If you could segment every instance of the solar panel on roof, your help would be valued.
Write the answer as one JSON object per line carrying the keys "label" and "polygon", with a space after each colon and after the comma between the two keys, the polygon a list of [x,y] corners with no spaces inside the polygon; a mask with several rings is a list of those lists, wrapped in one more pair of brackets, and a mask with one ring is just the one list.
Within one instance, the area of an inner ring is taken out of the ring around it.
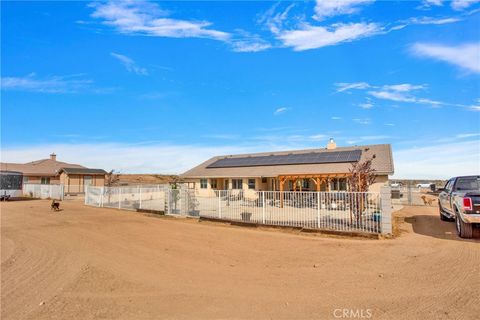
{"label": "solar panel on roof", "polygon": [[335,163],[352,162],[356,162],[360,160],[361,154],[361,150],[352,150],[350,151],[343,151],[315,152],[300,154],[276,155],[263,156],[233,157],[220,159],[207,166],[207,168],[218,168],[241,167],[261,166],[284,165],[309,164]]}

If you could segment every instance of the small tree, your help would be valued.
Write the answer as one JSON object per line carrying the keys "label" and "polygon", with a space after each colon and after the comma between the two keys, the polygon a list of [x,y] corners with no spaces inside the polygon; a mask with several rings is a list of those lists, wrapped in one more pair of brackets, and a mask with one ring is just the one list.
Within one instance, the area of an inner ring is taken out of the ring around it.
{"label": "small tree", "polygon": [[172,195],[171,201],[173,201],[174,209],[173,207],[175,214],[177,211],[177,204],[180,199],[180,194],[181,190],[180,185],[181,179],[177,176],[172,176],[172,181],[170,181],[171,193],[171,197]]}
{"label": "small tree", "polygon": [[119,182],[120,178],[120,175],[113,170],[112,170],[108,172],[105,177],[105,181],[104,185],[109,188],[107,188],[108,203],[110,203],[112,193],[111,192],[111,187]]}
{"label": "small tree", "polygon": [[350,218],[352,223],[353,217],[354,215],[358,225],[362,222],[361,216],[365,208],[366,203],[365,194],[362,192],[367,192],[369,188],[375,181],[375,169],[372,168],[372,163],[376,156],[374,154],[372,157],[361,162],[352,163],[349,173],[348,182],[351,192],[359,192],[352,195],[351,200],[352,198],[350,209]]}
{"label": "small tree", "polygon": [[105,186],[110,187],[114,185],[119,182],[120,178],[120,175],[113,170],[112,170],[106,174],[105,179]]}
{"label": "small tree", "polygon": [[352,163],[351,168],[349,169],[350,177],[349,175],[348,180],[350,191],[355,192],[367,192],[369,188],[375,181],[375,169],[372,168],[372,163],[376,156],[374,154],[371,159],[366,159],[362,162]]}

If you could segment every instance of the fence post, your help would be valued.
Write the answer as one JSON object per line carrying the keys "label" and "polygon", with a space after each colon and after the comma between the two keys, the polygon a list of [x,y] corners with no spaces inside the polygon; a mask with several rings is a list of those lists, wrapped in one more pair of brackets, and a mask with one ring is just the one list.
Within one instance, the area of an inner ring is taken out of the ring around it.
{"label": "fence post", "polygon": [[380,192],[381,214],[381,234],[392,234],[392,215],[391,192],[391,188],[388,186],[383,186]]}
{"label": "fence post", "polygon": [[87,205],[88,199],[88,195],[89,197],[88,193],[88,189],[84,191],[86,192],[85,193],[84,204]]}
{"label": "fence post", "polygon": [[317,228],[320,229],[320,215],[321,205],[321,201],[320,196],[321,196],[320,192],[317,192]]}
{"label": "fence post", "polygon": [[221,219],[221,190],[218,194],[218,203],[219,207],[218,214],[219,219]]}
{"label": "fence post", "polygon": [[121,209],[121,202],[122,194],[121,189],[119,186],[118,191],[119,196],[118,199],[119,201],[118,208]]}
{"label": "fence post", "polygon": [[262,223],[265,224],[265,209],[266,211],[265,204],[265,191],[262,191]]}
{"label": "fence post", "polygon": [[168,192],[167,193],[168,197],[167,195],[167,214],[171,214],[171,195],[172,189],[167,189]]}
{"label": "fence post", "polygon": [[139,191],[139,209],[141,209],[142,205],[142,188],[138,187]]}
{"label": "fence post", "polygon": [[407,185],[408,191],[407,190],[408,205],[412,205],[413,201],[412,203],[412,188],[410,180]]}
{"label": "fence post", "polygon": [[103,207],[104,205],[104,198],[105,188],[104,185],[101,189],[101,194],[100,203],[100,207]]}

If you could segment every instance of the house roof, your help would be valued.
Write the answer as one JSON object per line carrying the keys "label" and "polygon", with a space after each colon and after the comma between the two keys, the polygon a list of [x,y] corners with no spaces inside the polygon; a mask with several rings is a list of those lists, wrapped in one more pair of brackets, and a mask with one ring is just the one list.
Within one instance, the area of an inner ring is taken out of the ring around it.
{"label": "house roof", "polygon": [[72,164],[54,160],[52,159],[42,159],[22,164],[20,163],[0,163],[1,170],[6,170],[17,171],[21,172],[25,175],[32,176],[53,176],[57,175],[58,171],[64,167],[75,168],[84,168],[86,167],[76,164]]}
{"label": "house roof", "polygon": [[361,150],[360,162],[370,158],[375,157],[372,161],[372,167],[375,171],[377,175],[389,175],[393,174],[394,168],[391,147],[389,144],[380,144],[378,145],[372,145],[345,147],[338,147],[332,150],[327,150],[326,148],[288,151],[260,153],[219,156],[214,157],[187,171],[180,176],[183,178],[198,178],[209,177],[213,178],[232,177],[276,177],[280,175],[299,174],[316,174],[339,173],[348,173],[352,162],[323,163],[267,165],[229,167],[208,167],[221,159],[228,159],[253,157],[258,157],[302,154],[309,155],[313,153],[332,153],[340,151],[350,151]]}
{"label": "house roof", "polygon": [[105,170],[101,169],[80,168],[79,168],[61,168],[58,173],[64,172],[68,174],[79,174],[98,175],[104,175],[108,173]]}

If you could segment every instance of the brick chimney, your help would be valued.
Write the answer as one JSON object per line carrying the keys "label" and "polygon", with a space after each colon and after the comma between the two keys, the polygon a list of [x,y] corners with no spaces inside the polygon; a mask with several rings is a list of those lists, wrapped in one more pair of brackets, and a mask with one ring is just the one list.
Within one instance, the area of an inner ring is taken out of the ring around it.
{"label": "brick chimney", "polygon": [[56,161],[56,155],[57,154],[53,153],[51,154],[50,155],[50,159],[54,161]]}
{"label": "brick chimney", "polygon": [[336,144],[333,138],[330,138],[330,139],[327,145],[327,149],[330,150],[336,149]]}

